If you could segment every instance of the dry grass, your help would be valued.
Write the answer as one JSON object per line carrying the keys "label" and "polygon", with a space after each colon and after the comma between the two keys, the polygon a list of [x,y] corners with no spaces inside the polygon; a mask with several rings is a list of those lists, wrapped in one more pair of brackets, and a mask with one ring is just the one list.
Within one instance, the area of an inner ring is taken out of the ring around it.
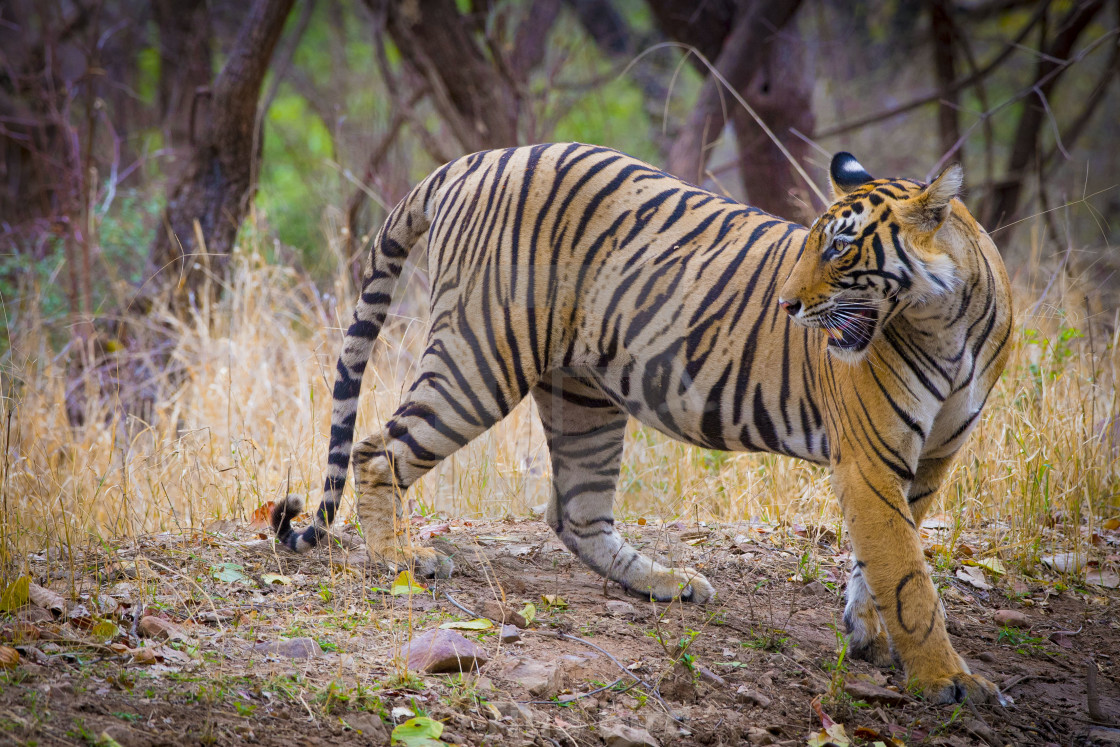
{"label": "dry grass", "polygon": [[[4,363],[2,515],[0,542],[6,571],[19,571],[24,552],[49,546],[72,548],[153,531],[177,531],[223,517],[245,517],[262,503],[290,491],[317,497],[326,455],[331,377],[353,288],[341,274],[334,290],[342,309],[288,269],[266,265],[255,255],[240,258],[224,303],[180,327],[169,368],[182,372],[178,384],[158,370],[146,385],[158,395],[145,417],[116,415],[117,397],[89,396],[82,428],[68,425],[65,357],[48,355],[46,327],[40,321],[21,328]],[[1061,273],[1042,299],[1022,293],[1010,364],[935,509],[958,529],[982,530],[989,548],[1028,571],[1045,548],[1087,551],[1093,527],[1120,511],[1117,443],[1105,434],[1118,433],[1116,386],[1120,365],[1115,338],[1102,340],[1102,329],[1117,330],[1114,318],[1092,320],[1082,290]],[[838,527],[840,517],[823,468],[772,455],[719,453],[688,447],[634,424],[629,432],[618,514],[624,518],[708,520],[758,518]],[[528,401],[500,425],[436,469],[411,492],[421,511],[465,516],[524,514],[547,500],[548,452]],[[386,328],[365,384],[358,430],[368,432],[396,407],[424,333],[424,319],[397,315]],[[1046,265],[1035,258],[1016,276],[1019,287],[1044,287]],[[397,308],[423,309],[424,279],[414,274]]]}

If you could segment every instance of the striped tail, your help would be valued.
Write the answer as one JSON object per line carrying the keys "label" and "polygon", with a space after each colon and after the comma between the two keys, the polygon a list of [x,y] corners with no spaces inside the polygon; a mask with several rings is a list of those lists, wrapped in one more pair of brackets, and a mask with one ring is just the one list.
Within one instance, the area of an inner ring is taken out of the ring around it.
{"label": "striped tail", "polygon": [[362,378],[374,345],[387,315],[393,290],[401,274],[404,261],[419,238],[427,231],[429,224],[426,207],[431,196],[442,182],[452,164],[448,164],[417,185],[390,213],[372,245],[365,269],[360,297],[354,311],[354,320],[345,335],[334,385],[328,463],[323,496],[312,525],[302,531],[293,530],[290,522],[304,510],[302,496],[290,495],[276,504],[271,513],[271,523],[278,543],[298,553],[307,552],[327,537],[342,496],[349,465]]}

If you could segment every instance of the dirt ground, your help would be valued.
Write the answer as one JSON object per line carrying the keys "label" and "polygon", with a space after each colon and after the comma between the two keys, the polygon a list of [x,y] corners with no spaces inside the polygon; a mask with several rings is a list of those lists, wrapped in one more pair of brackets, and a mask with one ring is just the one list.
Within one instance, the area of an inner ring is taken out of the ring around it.
{"label": "dirt ground", "polygon": [[[15,668],[0,669],[0,744],[388,744],[393,727],[416,716],[443,723],[442,742],[472,745],[789,744],[1119,744],[1120,733],[1120,592],[1097,585],[1068,585],[1041,566],[1033,579],[985,559],[985,548],[963,536],[947,551],[947,532],[926,528],[933,572],[946,606],[953,643],[972,669],[999,684],[1015,705],[934,706],[907,693],[903,673],[846,659],[840,637],[846,553],[832,529],[756,524],[628,524],[624,533],[645,551],[702,569],[720,592],[708,606],[655,604],[626,596],[594,575],[564,550],[541,520],[429,522],[416,532],[455,558],[455,576],[394,596],[392,576],[370,566],[352,527],[328,551],[311,556],[277,554],[258,528],[219,522],[202,531],[157,535],[74,555],[56,549],[29,557],[30,582],[58,593],[20,607],[19,590],[0,600],[0,635],[20,656]],[[473,673],[447,675],[410,672],[396,652],[411,635],[476,616],[488,602],[503,601],[513,610],[535,605],[535,617],[516,642],[503,642],[498,628],[458,631],[483,649],[489,660]],[[1100,537],[1103,557],[1115,560],[1120,531]],[[998,609],[1022,613],[1011,628],[995,624]]]}

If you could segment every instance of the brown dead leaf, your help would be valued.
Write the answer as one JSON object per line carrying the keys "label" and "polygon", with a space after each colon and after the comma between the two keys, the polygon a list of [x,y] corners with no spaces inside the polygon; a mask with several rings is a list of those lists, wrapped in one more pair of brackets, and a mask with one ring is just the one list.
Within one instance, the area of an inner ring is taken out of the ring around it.
{"label": "brown dead leaf", "polygon": [[1111,518],[1105,521],[1104,521],[1102,525],[1105,530],[1112,531],[1120,528],[1120,518]]}
{"label": "brown dead leaf", "polygon": [[82,630],[87,630],[93,626],[97,621],[94,616],[84,604],[79,604],[68,613],[67,618],[70,624],[75,627]]}
{"label": "brown dead leaf", "polygon": [[30,584],[29,593],[31,601],[37,606],[49,611],[56,617],[61,616],[65,611],[66,606],[65,601],[61,595],[54,591],[36,584]]}
{"label": "brown dead leaf", "polygon": [[6,646],[0,646],[0,669],[14,669],[19,665],[20,657],[16,649]]}
{"label": "brown dead leaf", "polygon": [[267,529],[270,524],[271,513],[275,505],[275,501],[269,501],[262,504],[255,509],[251,515],[249,526],[252,529]]}
{"label": "brown dead leaf", "polygon": [[132,662],[141,665],[150,665],[155,664],[159,661],[153,648],[138,648],[130,650],[132,657]]}
{"label": "brown dead leaf", "polygon": [[188,640],[188,635],[178,624],[150,615],[141,618],[137,628],[141,636],[157,640],[178,641]]}

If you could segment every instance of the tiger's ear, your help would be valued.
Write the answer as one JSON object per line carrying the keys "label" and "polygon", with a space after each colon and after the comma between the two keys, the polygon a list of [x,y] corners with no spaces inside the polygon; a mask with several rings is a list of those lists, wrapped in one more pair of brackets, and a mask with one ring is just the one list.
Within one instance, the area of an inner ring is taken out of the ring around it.
{"label": "tiger's ear", "polygon": [[959,196],[963,183],[963,170],[959,165],[954,164],[945,169],[937,178],[917,195],[901,203],[897,209],[902,219],[921,232],[928,233],[936,231],[948,216],[952,200]]}
{"label": "tiger's ear", "polygon": [[845,152],[838,152],[832,159],[829,171],[832,194],[834,200],[852,191],[862,185],[874,179],[856,159],[852,154]]}

